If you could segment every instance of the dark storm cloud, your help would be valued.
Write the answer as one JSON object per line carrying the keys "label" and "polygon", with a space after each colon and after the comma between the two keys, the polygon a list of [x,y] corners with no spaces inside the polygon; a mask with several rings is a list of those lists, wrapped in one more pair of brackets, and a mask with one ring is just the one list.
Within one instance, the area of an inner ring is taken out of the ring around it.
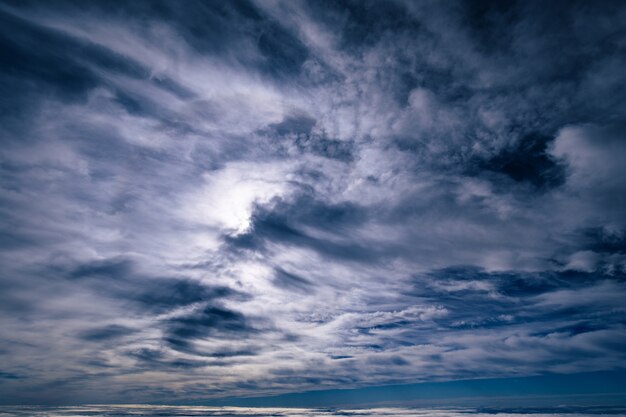
{"label": "dark storm cloud", "polygon": [[[67,62],[65,52],[76,52],[80,46],[71,40],[55,31],[43,29],[2,11],[0,15],[3,25],[7,30],[1,34],[3,71],[4,75],[2,84],[4,90],[13,91],[13,95],[18,99],[17,104],[20,104],[24,90],[29,91],[35,85],[48,89],[62,97],[76,98],[98,85],[97,77],[85,68],[72,61]],[[46,49],[39,50],[41,39],[45,39]]]}
{"label": "dark storm cloud", "polygon": [[296,292],[301,292],[306,293],[315,290],[311,283],[306,279],[298,275],[290,273],[286,271],[281,268],[277,268],[275,274],[275,278],[273,282],[278,286],[286,288],[292,290]]}
{"label": "dark storm cloud", "polygon": [[0,284],[0,359],[3,363],[1,397],[35,402],[71,396],[77,401],[154,401],[163,398],[191,399],[436,380],[622,369],[626,320],[622,304],[626,292],[624,126],[626,8],[619,2],[575,2],[239,1],[222,3],[156,1],[125,4],[61,2],[3,2],[0,6],[0,139],[1,277]]}
{"label": "dark storm cloud", "polygon": [[185,351],[191,348],[191,344],[194,340],[212,337],[221,339],[236,338],[241,339],[256,331],[243,314],[214,305],[208,305],[184,315],[173,317],[165,322],[165,341],[175,350],[180,350]]}
{"label": "dark storm cloud", "polygon": [[141,311],[149,311],[155,313],[162,312],[196,303],[203,302],[229,297],[246,297],[227,287],[209,286],[187,278],[162,277],[146,276],[135,270],[131,260],[123,259],[111,259],[83,264],[70,271],[68,277],[72,280],[85,281],[87,286],[94,289],[100,296],[107,296],[114,300],[123,300],[131,302],[133,306]]}
{"label": "dark storm cloud", "polygon": [[626,253],[626,235],[625,231],[618,231],[615,233],[611,233],[606,231],[601,228],[593,228],[583,231],[583,240],[587,240],[588,249],[596,252],[617,253],[621,254]]}
{"label": "dark storm cloud", "polygon": [[548,154],[547,149],[552,138],[531,133],[522,138],[516,145],[514,149],[504,151],[492,158],[483,165],[483,169],[503,174],[517,182],[526,182],[538,187],[555,187],[563,184],[564,180],[564,169]]}
{"label": "dark storm cloud", "polygon": [[313,130],[316,125],[317,121],[309,116],[303,115],[292,115],[287,117],[279,123],[270,125],[269,129],[259,132],[285,142],[287,153],[289,150],[289,146],[294,146],[301,152],[309,152],[320,156],[347,162],[353,159],[352,150],[354,144],[349,141],[345,141],[328,138],[325,132],[314,132]]}
{"label": "dark storm cloud", "polygon": [[252,243],[253,247],[261,248],[265,242],[279,242],[283,244],[298,246],[309,248],[326,256],[339,258],[340,259],[368,262],[374,262],[379,255],[375,249],[353,242],[337,243],[330,242],[312,237],[299,230],[296,225],[292,225],[290,219],[282,214],[280,211],[271,211],[266,213],[262,212],[253,217],[253,224],[251,230],[248,235],[242,235],[235,239],[231,239],[230,242],[244,247],[248,246]]}
{"label": "dark storm cloud", "polygon": [[[434,287],[424,291],[424,280],[417,280],[417,294],[437,300],[449,313],[438,321],[439,326],[449,326],[453,328],[486,329],[519,325],[529,325],[536,330],[535,335],[543,335],[563,333],[571,336],[610,328],[615,313],[613,304],[602,307],[596,305],[594,301],[571,304],[567,302],[546,305],[544,301],[557,296],[561,291],[594,292],[598,285],[619,285],[624,278],[610,275],[585,273],[573,271],[540,273],[489,273],[469,268],[460,268],[452,270],[438,271]],[[621,335],[615,335],[615,341],[621,340]]]}
{"label": "dark storm cloud", "polygon": [[144,348],[129,353],[128,356],[137,361],[137,366],[146,370],[162,369],[169,370],[175,369],[184,370],[192,370],[197,368],[201,368],[209,366],[223,366],[226,364],[218,362],[203,360],[175,359],[170,358],[163,352],[159,350],[153,350]]}
{"label": "dark storm cloud", "polygon": [[96,342],[111,339],[117,339],[125,336],[134,333],[133,329],[127,327],[116,325],[110,325],[103,327],[95,328],[83,331],[79,335],[80,338],[88,341],[92,341]]}
{"label": "dark storm cloud", "polygon": [[[306,192],[291,201],[276,200],[270,205],[257,207],[251,217],[251,223],[249,231],[236,237],[227,237],[226,244],[241,248],[261,249],[267,244],[277,243],[303,247],[317,252],[325,256],[334,257],[348,261],[372,262],[384,255],[391,256],[392,254],[383,252],[379,249],[360,244],[354,241],[333,242],[311,236],[302,229],[306,228],[320,230],[339,235],[352,227],[364,224],[367,220],[368,213],[365,208],[353,203],[330,204],[317,200]],[[306,279],[301,277],[297,279],[290,279],[292,283],[298,282],[306,284]],[[278,279],[284,282],[286,277],[279,272]]]}
{"label": "dark storm cloud", "polygon": [[22,378],[19,375],[11,373],[4,372],[0,372],[0,378],[8,380],[14,380]]}

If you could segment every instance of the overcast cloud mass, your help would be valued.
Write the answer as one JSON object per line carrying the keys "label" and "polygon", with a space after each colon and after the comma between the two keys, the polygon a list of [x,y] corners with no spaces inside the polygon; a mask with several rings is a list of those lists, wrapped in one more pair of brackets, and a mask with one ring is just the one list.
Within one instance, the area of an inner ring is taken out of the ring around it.
{"label": "overcast cloud mass", "polygon": [[620,1],[301,1],[295,0],[82,2],[78,1],[0,1],[0,229],[0,399],[10,403],[192,400],[415,382],[625,369],[626,362],[626,5]]}

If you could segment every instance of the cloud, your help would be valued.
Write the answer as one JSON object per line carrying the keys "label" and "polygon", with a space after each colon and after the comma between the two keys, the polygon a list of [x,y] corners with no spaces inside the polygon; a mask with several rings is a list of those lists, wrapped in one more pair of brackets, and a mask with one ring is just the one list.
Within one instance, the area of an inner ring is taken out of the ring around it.
{"label": "cloud", "polygon": [[90,329],[81,332],[79,336],[81,338],[88,341],[92,341],[96,342],[109,339],[116,339],[134,333],[133,329],[122,326],[116,325],[110,325],[108,326]]}
{"label": "cloud", "polygon": [[[618,193],[622,191],[623,183],[619,178],[624,175],[623,164],[619,164],[619,155],[623,154],[625,145],[617,126],[613,126],[606,128],[600,128],[593,126],[568,126],[561,130],[555,140],[551,150],[552,155],[565,161],[568,168],[568,186],[579,191],[602,187],[601,194]],[[618,194],[614,203],[606,206],[618,205],[622,207]]]}
{"label": "cloud", "polygon": [[[265,416],[269,414],[287,417],[297,415],[309,417],[323,416],[350,416],[354,415],[371,416],[420,416],[425,415],[458,417],[467,414],[478,417],[485,417],[496,411],[506,417],[518,415],[531,415],[536,414],[536,409],[505,407],[496,402],[497,405],[484,410],[464,406],[450,409],[421,409],[410,407],[390,407],[378,406],[371,408],[350,409],[352,408],[323,409],[298,407],[239,407],[227,406],[223,407],[207,406],[176,406],[154,405],[100,405],[55,407],[54,411],[61,417],[68,416],[79,412],[100,413],[142,413],[146,414],[163,413],[168,413],[173,416],[181,416],[185,415],[198,416],[202,415],[211,416],[222,416],[226,415],[243,416]],[[562,406],[567,412],[577,416],[582,415],[580,411],[607,411],[612,411],[612,407],[566,407]],[[33,407],[29,412],[38,417],[49,411],[52,407]],[[8,407],[5,409],[13,415],[22,416],[22,410],[18,407]],[[538,409],[543,412],[553,411],[554,407],[548,407]]]}
{"label": "cloud", "polygon": [[70,395],[78,401],[147,401],[261,395],[315,389],[623,368],[625,250],[623,96],[624,6],[606,3],[548,6],[531,3],[341,2],[253,1],[219,4],[162,2],[78,7],[72,2],[0,5],[0,109],[0,186],[1,240],[0,317],[1,397],[36,403]]}
{"label": "cloud", "polygon": [[178,315],[167,320],[166,341],[175,347],[186,347],[191,340],[202,338],[206,338],[210,336],[216,336],[222,339],[227,338],[231,335],[237,337],[241,337],[248,332],[254,332],[254,328],[246,322],[245,318],[242,314],[216,306],[209,305],[199,309],[183,315]]}

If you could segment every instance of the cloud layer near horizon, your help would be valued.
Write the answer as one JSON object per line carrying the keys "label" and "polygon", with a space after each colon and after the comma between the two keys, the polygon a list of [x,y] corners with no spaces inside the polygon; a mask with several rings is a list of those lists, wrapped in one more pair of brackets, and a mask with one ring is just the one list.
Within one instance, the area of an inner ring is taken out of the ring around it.
{"label": "cloud layer near horizon", "polygon": [[[74,417],[79,413],[86,413],[91,416],[98,417],[110,416],[127,417],[139,415],[146,416],[190,417],[194,416],[203,417],[233,417],[237,416],[268,417],[317,417],[352,416],[359,417],[364,416],[399,417],[461,417],[470,415],[477,417],[488,417],[497,414],[502,417],[515,417],[522,416],[545,417],[561,416],[582,417],[593,416],[599,409],[580,409],[561,411],[552,409],[538,410],[506,410],[502,409],[480,410],[469,408],[422,409],[393,407],[381,408],[341,409],[282,408],[207,407],[197,406],[174,407],[170,406],[141,405],[95,405],[91,406],[41,407],[1,407],[0,411],[8,417]],[[609,409],[604,410],[616,417],[624,417],[623,409]]]}
{"label": "cloud layer near horizon", "polygon": [[619,369],[626,365],[626,164],[625,116],[626,8],[621,2],[318,2],[284,1],[95,3],[7,1],[0,3],[1,173],[0,396],[10,402],[180,400],[425,381]]}

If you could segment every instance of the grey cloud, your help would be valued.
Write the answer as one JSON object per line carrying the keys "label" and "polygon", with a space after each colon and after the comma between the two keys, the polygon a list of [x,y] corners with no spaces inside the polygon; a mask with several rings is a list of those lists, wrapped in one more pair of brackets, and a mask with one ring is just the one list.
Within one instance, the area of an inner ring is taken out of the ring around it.
{"label": "grey cloud", "polygon": [[222,307],[213,305],[206,305],[196,310],[184,315],[177,316],[167,320],[165,324],[165,340],[174,349],[189,349],[193,340],[211,337],[224,338],[237,338],[246,337],[247,334],[256,332],[256,330],[245,316],[238,312],[226,309]]}
{"label": "grey cloud", "polygon": [[110,325],[108,326],[102,327],[85,330],[79,333],[79,337],[87,341],[92,341],[96,342],[111,339],[116,339],[133,333],[135,331],[132,329],[124,326],[114,325]]}
{"label": "grey cloud", "polygon": [[488,161],[484,164],[484,168],[506,175],[516,182],[526,182],[538,187],[555,187],[563,184],[565,174],[562,166],[550,156],[547,150],[552,138],[538,135],[529,134],[523,138],[516,144],[516,148],[509,151],[504,151]]}
{"label": "grey cloud", "polygon": [[273,206],[265,207],[260,207],[253,213],[250,231],[235,238],[228,238],[227,242],[232,245],[242,247],[262,248],[267,242],[278,242],[288,245],[300,246],[311,249],[327,256],[348,260],[365,261],[373,261],[384,254],[378,250],[358,243],[346,241],[342,242],[331,242],[308,235],[300,226],[306,226],[321,229],[325,229],[335,233],[354,224],[362,223],[365,211],[353,204],[327,205],[305,196],[301,199],[297,199],[293,202],[277,200]]}
{"label": "grey cloud", "polygon": [[296,274],[291,273],[286,271],[281,268],[277,268],[276,270],[274,283],[278,286],[297,292],[307,292],[312,290],[312,283],[306,279]]}
{"label": "grey cloud", "polygon": [[316,120],[304,114],[300,115],[289,116],[279,123],[272,124],[260,134],[267,134],[270,138],[276,137],[281,141],[285,141],[285,153],[290,154],[290,147],[293,146],[301,152],[310,153],[321,156],[342,161],[349,162],[354,158],[353,151],[354,144],[350,141],[340,140],[328,138],[325,131],[318,131],[314,130],[317,122]]}
{"label": "grey cloud", "polygon": [[94,289],[100,295],[109,297],[114,300],[125,300],[129,301],[142,311],[161,312],[196,303],[229,297],[245,297],[244,293],[240,294],[227,287],[209,286],[187,278],[160,277],[146,276],[133,268],[133,261],[122,258],[94,262],[81,265],[69,272],[69,279],[86,281],[86,285]]}

